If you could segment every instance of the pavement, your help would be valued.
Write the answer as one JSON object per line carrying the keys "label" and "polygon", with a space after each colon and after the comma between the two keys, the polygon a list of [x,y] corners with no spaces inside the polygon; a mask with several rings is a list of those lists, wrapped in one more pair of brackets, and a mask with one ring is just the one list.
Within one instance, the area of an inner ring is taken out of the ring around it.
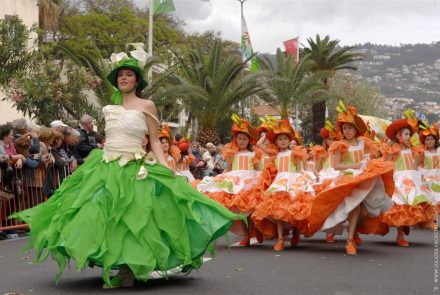
{"label": "pavement", "polygon": [[413,230],[407,238],[411,245],[407,248],[397,247],[394,242],[396,232],[392,230],[387,236],[362,236],[364,241],[356,256],[349,256],[344,253],[344,236],[337,236],[335,244],[325,244],[324,233],[317,233],[314,237],[302,240],[296,248],[288,248],[282,252],[273,252],[273,241],[268,241],[245,248],[237,247],[238,237],[231,235],[228,241],[222,238],[218,241],[215,259],[207,259],[202,268],[187,275],[178,274],[170,275],[168,279],[154,278],[146,282],[137,282],[133,288],[103,290],[99,268],[88,268],[78,273],[72,261],[70,269],[66,269],[60,282],[56,285],[54,279],[57,269],[56,264],[50,258],[39,264],[32,264],[33,253],[25,253],[21,257],[20,252],[27,242],[27,238],[0,241],[0,295],[9,294],[43,295],[50,294],[232,294],[328,294],[339,295],[364,294],[440,294],[438,279],[438,232],[417,230]]}

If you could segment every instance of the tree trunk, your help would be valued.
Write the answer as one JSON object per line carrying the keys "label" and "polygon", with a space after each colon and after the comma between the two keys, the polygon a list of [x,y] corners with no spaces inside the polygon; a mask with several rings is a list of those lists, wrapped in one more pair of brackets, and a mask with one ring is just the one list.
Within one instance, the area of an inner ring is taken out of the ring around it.
{"label": "tree trunk", "polygon": [[312,107],[313,128],[312,139],[313,137],[313,142],[316,144],[320,143],[322,140],[320,136],[320,132],[321,128],[325,126],[325,121],[326,105],[325,101],[320,101],[315,103],[314,103]]}

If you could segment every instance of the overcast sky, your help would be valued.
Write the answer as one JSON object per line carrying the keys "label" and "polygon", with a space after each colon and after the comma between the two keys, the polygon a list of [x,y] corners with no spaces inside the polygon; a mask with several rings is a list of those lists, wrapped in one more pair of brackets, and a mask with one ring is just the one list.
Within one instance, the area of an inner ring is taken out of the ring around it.
{"label": "overcast sky", "polygon": [[[244,5],[244,12],[255,52],[275,52],[277,47],[282,47],[282,41],[295,37],[300,35],[300,42],[305,44],[307,37],[313,37],[318,33],[322,36],[329,34],[331,38],[339,39],[341,45],[351,45],[369,42],[379,44],[385,44],[397,46],[401,43],[428,43],[440,41],[440,0],[351,0],[347,1],[341,0],[247,0]],[[240,4],[237,0],[211,0],[207,2],[199,0],[174,0],[176,8],[175,12],[185,23],[185,30],[189,32],[212,30],[220,31],[224,38],[239,42],[241,33]],[[141,7],[146,7],[149,0],[133,0]]]}

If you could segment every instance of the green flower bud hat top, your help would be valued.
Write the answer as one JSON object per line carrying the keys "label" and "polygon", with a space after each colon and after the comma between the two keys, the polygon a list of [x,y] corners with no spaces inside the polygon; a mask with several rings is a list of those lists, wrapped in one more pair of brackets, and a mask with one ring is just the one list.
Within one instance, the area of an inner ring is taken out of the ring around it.
{"label": "green flower bud hat top", "polygon": [[107,80],[116,88],[111,98],[112,102],[116,104],[122,104],[122,92],[118,89],[117,80],[119,70],[124,69],[129,69],[133,70],[136,74],[139,80],[136,90],[141,91],[149,84],[145,79],[145,73],[143,69],[146,63],[148,55],[143,49],[144,45],[143,43],[131,43],[126,45],[136,48],[134,50],[129,52],[131,58],[124,52],[117,53],[113,53],[110,57],[110,65],[111,71],[107,77]]}

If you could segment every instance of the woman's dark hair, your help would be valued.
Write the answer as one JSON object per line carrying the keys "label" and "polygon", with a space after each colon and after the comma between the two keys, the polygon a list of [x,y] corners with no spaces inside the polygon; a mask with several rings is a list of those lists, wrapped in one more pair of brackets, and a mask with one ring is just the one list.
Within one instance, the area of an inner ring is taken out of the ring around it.
{"label": "woman's dark hair", "polygon": [[7,123],[0,126],[0,138],[2,141],[5,137],[9,136],[10,133],[13,128],[11,124],[9,123]]}
{"label": "woman's dark hair", "polygon": [[[141,79],[136,71],[133,70],[128,68],[123,68],[119,69],[117,74],[116,77],[120,76],[119,75],[119,71],[123,69],[128,69],[134,72],[136,77],[136,81],[137,85],[138,85],[138,84],[141,80]],[[136,87],[136,88],[135,92],[136,96],[140,98],[144,98],[142,92],[142,90],[138,90],[137,86]]]}

